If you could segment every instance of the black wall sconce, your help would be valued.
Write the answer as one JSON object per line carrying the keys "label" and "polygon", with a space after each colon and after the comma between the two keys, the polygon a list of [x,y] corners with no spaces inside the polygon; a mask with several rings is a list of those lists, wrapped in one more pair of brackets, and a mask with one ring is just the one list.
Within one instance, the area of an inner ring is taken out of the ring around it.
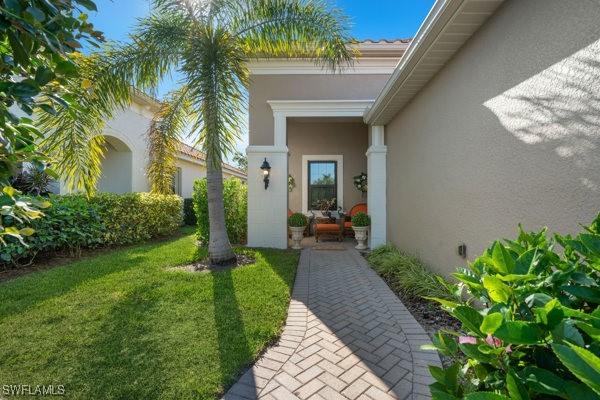
{"label": "black wall sconce", "polygon": [[260,168],[263,172],[264,177],[263,179],[265,187],[265,191],[268,188],[269,184],[269,178],[271,167],[266,158],[265,158]]}

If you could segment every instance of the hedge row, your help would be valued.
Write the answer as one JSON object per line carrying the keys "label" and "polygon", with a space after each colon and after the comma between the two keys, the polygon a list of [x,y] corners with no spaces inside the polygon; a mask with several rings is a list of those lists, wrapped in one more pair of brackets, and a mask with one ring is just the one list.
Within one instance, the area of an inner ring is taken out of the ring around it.
{"label": "hedge row", "polygon": [[147,193],[130,193],[121,195],[102,193],[90,198],[80,195],[52,196],[49,199],[52,205],[45,213],[44,217],[34,221],[32,225],[36,232],[33,236],[25,238],[26,246],[15,240],[10,240],[8,245],[0,247],[0,265],[18,265],[30,262],[39,254],[47,254],[51,252],[67,252],[73,255],[78,254],[81,250],[105,246],[131,244],[175,232],[183,222],[182,199],[174,195],[155,195]]}

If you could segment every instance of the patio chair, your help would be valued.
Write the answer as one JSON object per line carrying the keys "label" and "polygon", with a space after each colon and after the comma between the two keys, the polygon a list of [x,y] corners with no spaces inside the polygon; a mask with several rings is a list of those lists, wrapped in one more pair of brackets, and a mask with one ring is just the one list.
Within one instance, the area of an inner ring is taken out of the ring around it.
{"label": "patio chair", "polygon": [[316,218],[314,226],[315,240],[318,244],[320,238],[324,236],[331,236],[335,238],[340,242],[343,240],[343,220],[338,223],[333,220],[329,218]]}
{"label": "patio chair", "polygon": [[353,216],[360,212],[366,213],[367,215],[368,211],[368,208],[366,203],[359,203],[352,207],[348,214],[344,223],[344,233],[347,234],[349,233],[353,235],[352,224],[351,220]]}

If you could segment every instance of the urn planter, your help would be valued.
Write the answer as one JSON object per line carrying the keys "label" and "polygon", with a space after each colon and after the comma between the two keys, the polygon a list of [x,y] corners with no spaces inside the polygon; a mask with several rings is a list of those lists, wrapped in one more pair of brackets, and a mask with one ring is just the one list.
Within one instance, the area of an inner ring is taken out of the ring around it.
{"label": "urn planter", "polygon": [[304,236],[304,232],[306,228],[305,226],[303,227],[289,227],[289,228],[291,232],[292,245],[292,249],[302,249],[301,242]]}
{"label": "urn planter", "polygon": [[353,226],[354,234],[355,232],[355,237],[358,243],[355,247],[358,250],[363,250],[367,249],[366,241],[367,239],[367,233],[369,228],[370,227],[366,226],[361,227]]}

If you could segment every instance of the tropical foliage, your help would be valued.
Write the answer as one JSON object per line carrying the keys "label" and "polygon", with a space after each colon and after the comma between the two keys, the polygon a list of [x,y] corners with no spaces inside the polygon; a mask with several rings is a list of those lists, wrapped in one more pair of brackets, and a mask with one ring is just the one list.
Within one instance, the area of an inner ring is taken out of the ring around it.
{"label": "tropical foliage", "polygon": [[[247,186],[237,178],[229,178],[224,180],[223,185],[224,210],[227,233],[228,236],[233,243],[242,244],[246,242],[247,234]],[[208,243],[210,240],[210,234],[208,200],[207,179],[196,180],[194,187],[194,209],[196,214],[197,226],[197,234],[198,240],[202,243]]]}
{"label": "tropical foliage", "polygon": [[[11,187],[11,178],[16,176],[23,163],[29,163],[31,168],[42,172],[46,169],[48,159],[36,147],[36,143],[42,138],[42,134],[31,117],[35,110],[51,116],[57,108],[68,108],[74,99],[64,89],[66,82],[77,74],[77,67],[68,56],[81,47],[82,40],[94,45],[103,38],[88,21],[84,10],[96,10],[92,0],[13,0],[0,2],[0,53],[2,60],[0,67],[0,201],[2,208],[0,214],[0,244],[4,246],[7,235],[22,240],[23,236],[31,235],[34,231],[27,223],[44,215],[40,210],[49,206],[47,202],[25,196]],[[12,221],[19,222],[21,228],[17,229]],[[25,116],[18,116],[17,109]]]}
{"label": "tropical foliage", "polygon": [[418,258],[405,254],[392,245],[389,244],[378,247],[369,253],[367,259],[374,269],[388,284],[396,293],[400,294],[402,298],[411,299],[418,299],[429,296],[433,296],[439,298],[450,299],[453,295],[447,288],[447,283],[442,277],[434,273],[422,262]]}
{"label": "tropical foliage", "polygon": [[439,332],[434,341],[435,348],[443,354],[456,360],[453,366],[444,370],[437,367],[429,367],[437,382],[430,386],[433,397],[439,399],[465,398],[470,399],[600,399],[600,214],[594,222],[576,237],[556,235],[549,239],[546,229],[530,233],[521,230],[516,240],[497,241],[466,269],[460,269],[454,275],[461,283],[452,287],[457,295],[454,300],[438,299],[442,307],[462,323],[463,333],[451,332]]}
{"label": "tropical foliage", "polygon": [[368,178],[366,173],[362,172],[362,173],[358,175],[353,177],[353,183],[356,189],[365,194],[368,190]]}
{"label": "tropical foliage", "polygon": [[[80,107],[61,113],[60,118],[44,121],[52,134],[47,146],[57,154],[57,143],[68,143],[56,169],[69,177],[68,185],[92,191],[99,174],[99,154],[103,152],[101,140],[96,140],[105,120],[112,115],[113,110],[127,103],[131,97],[130,84],[142,91],[155,89],[162,77],[174,70],[181,74],[184,86],[169,97],[168,103],[190,106],[194,113],[188,114],[191,133],[206,154],[211,238],[208,250],[214,263],[224,263],[235,259],[224,228],[221,161],[233,152],[241,127],[249,78],[247,62],[255,57],[298,57],[314,59],[316,63],[334,70],[352,60],[352,53],[347,46],[349,41],[347,19],[336,9],[330,9],[323,0],[242,0],[232,1],[214,0],[198,1],[176,0],[153,0],[150,16],[141,19],[128,44],[114,45],[104,52],[78,62],[87,72],[80,75],[82,79],[70,86],[80,99]],[[168,143],[180,133],[182,107],[167,104],[153,125],[151,143]],[[152,163],[165,163],[149,173],[158,180],[152,189],[164,193],[170,173],[168,159],[153,150]]]}
{"label": "tropical foliage", "polygon": [[16,266],[33,262],[40,255],[48,256],[55,252],[68,253],[72,255],[79,255],[82,249],[91,249],[103,246],[137,243],[154,237],[172,234],[180,227],[182,219],[182,203],[178,196],[155,195],[142,193],[133,193],[124,195],[102,194],[90,197],[82,195],[52,196],[48,199],[52,206],[47,210],[45,217],[31,222],[32,227],[36,230],[36,234],[23,239],[24,243],[12,238],[7,238],[7,244],[0,249],[0,265],[9,266]]}

